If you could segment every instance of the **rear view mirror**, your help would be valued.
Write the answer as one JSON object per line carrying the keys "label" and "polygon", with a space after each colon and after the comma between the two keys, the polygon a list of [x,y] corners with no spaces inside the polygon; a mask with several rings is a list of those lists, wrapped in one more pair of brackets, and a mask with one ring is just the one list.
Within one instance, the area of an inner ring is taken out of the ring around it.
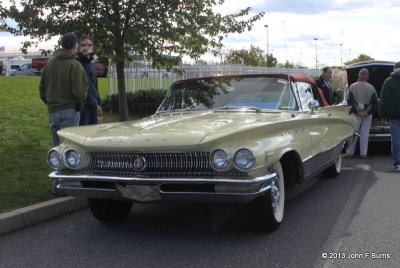
{"label": "rear view mirror", "polygon": [[308,107],[311,111],[312,114],[315,111],[313,110],[318,110],[320,107],[320,105],[318,101],[316,100],[310,100],[308,103]]}

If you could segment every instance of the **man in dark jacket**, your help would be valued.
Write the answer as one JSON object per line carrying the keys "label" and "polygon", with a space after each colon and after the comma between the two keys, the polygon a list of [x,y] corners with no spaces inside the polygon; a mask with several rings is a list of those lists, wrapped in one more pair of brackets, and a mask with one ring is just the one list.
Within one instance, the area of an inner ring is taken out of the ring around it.
{"label": "man in dark jacket", "polygon": [[94,53],[93,47],[94,45],[93,41],[91,37],[86,36],[80,39],[80,48],[77,53],[79,62],[81,63],[85,71],[89,86],[88,87],[87,97],[85,103],[85,105],[81,112],[80,120],[79,125],[90,125],[98,123],[98,113],[102,113],[100,97],[98,90],[98,83],[96,71],[95,66],[91,63],[93,59]]}
{"label": "man in dark jacket", "polygon": [[65,33],[61,39],[61,46],[63,47],[55,52],[55,56],[50,59],[44,68],[41,78],[39,86],[40,97],[43,102],[47,104],[49,115],[49,122],[54,146],[60,145],[60,141],[57,132],[60,129],[68,127],[79,126],[80,111],[86,98],[88,84],[85,73],[82,66],[76,59],[76,53],[78,46],[78,39],[75,33]]}
{"label": "man in dark jacket", "polygon": [[330,81],[333,72],[331,67],[325,67],[322,69],[322,73],[320,77],[315,81],[319,88],[323,91],[325,98],[327,101],[329,105],[335,104],[334,103],[335,97],[337,96],[337,92],[336,91],[333,87]]}
{"label": "man in dark jacket", "polygon": [[389,78],[386,79],[383,85],[380,96],[379,111],[380,116],[383,120],[385,122],[389,121],[390,127],[391,137],[392,155],[394,167],[394,172],[400,172],[400,62],[397,62],[392,73]]}

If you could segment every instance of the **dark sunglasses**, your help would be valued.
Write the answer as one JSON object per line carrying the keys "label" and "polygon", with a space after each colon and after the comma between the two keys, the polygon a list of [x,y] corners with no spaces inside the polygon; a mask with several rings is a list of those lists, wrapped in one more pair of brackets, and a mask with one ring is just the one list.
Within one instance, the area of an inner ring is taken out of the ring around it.
{"label": "dark sunglasses", "polygon": [[93,44],[88,43],[90,44],[82,43],[81,45],[82,47],[89,46],[93,46]]}

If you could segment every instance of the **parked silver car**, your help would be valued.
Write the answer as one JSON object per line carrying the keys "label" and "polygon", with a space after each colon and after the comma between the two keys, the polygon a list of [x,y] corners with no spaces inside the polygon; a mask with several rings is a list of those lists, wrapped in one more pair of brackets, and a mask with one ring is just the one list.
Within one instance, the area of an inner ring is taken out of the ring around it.
{"label": "parked silver car", "polygon": [[15,70],[13,70],[10,72],[10,76],[36,76],[36,75],[32,70],[31,64],[22,64],[21,67]]}

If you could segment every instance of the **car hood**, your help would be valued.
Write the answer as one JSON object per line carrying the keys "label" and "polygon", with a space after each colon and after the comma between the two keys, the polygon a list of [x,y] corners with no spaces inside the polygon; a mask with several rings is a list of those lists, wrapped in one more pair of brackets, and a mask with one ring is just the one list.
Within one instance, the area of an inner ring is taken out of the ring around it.
{"label": "car hood", "polygon": [[89,147],[130,148],[128,149],[153,148],[158,151],[163,148],[172,147],[177,148],[191,146],[197,147],[203,142],[208,142],[229,135],[249,130],[249,129],[267,125],[274,122],[281,121],[286,117],[290,118],[290,114],[277,112],[267,113],[263,112],[259,113],[254,112],[240,113],[229,111],[205,111],[201,112],[181,113],[173,113],[156,116],[151,116],[138,121],[104,124],[92,126],[78,127],[63,129],[58,132],[63,141],[66,139],[78,144]]}
{"label": "car hood", "polygon": [[376,90],[379,97],[380,91],[386,78],[388,78],[393,71],[394,63],[390,62],[368,62],[364,63],[360,63],[348,66],[346,69],[348,85],[354,84],[353,83],[357,82],[358,78],[358,74],[360,70],[364,68],[368,69],[369,73],[369,77],[368,82],[372,84]]}

